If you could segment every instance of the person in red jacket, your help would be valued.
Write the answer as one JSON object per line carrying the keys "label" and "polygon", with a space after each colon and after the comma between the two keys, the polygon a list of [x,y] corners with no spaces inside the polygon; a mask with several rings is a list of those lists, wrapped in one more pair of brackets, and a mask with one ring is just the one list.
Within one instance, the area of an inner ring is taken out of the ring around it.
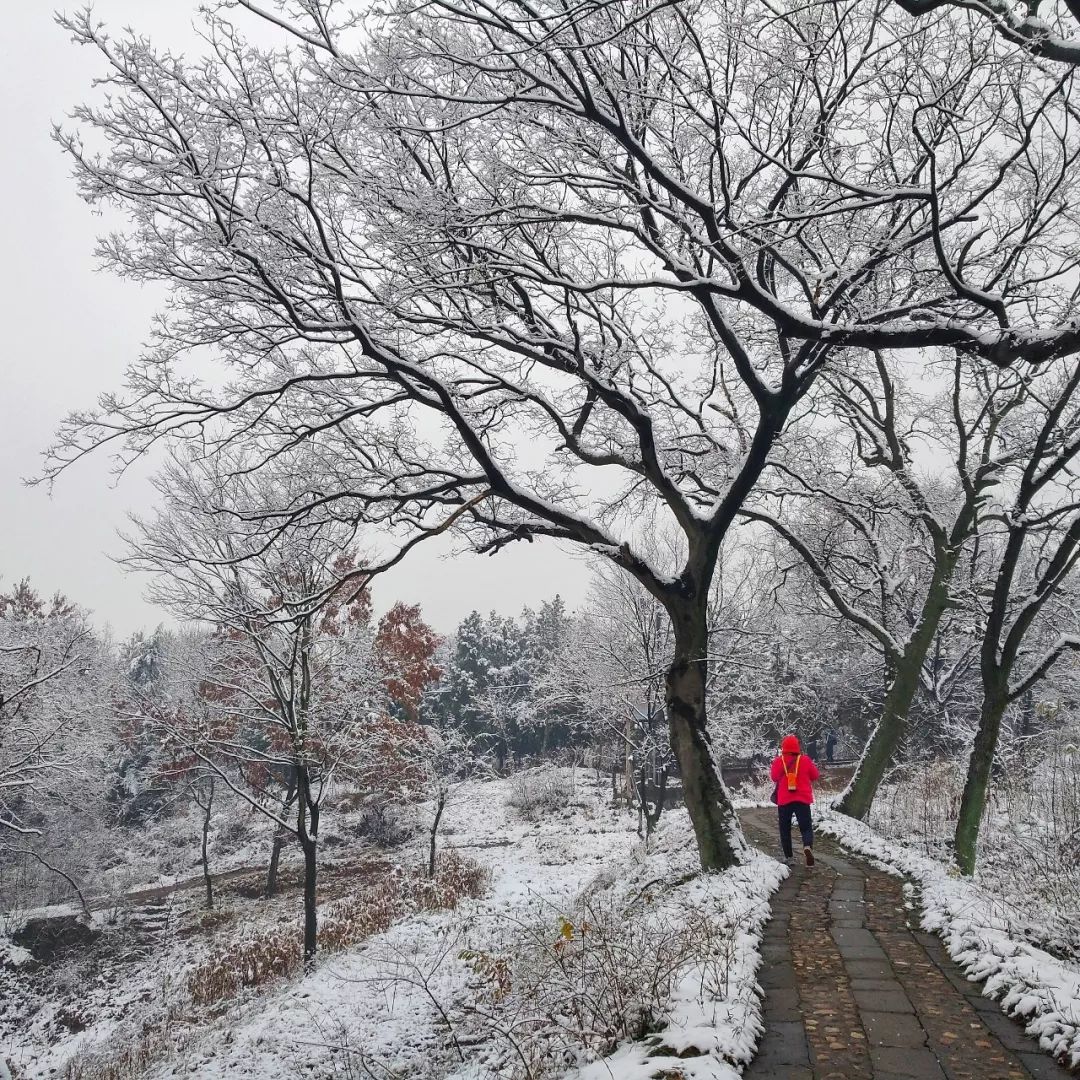
{"label": "person in red jacket", "polygon": [[790,864],[793,860],[792,837],[792,813],[796,817],[802,837],[805,860],[808,866],[814,866],[812,818],[810,808],[813,801],[813,783],[819,779],[819,771],[814,761],[801,752],[799,741],[795,735],[788,735],[781,742],[781,752],[773,762],[771,768],[771,778],[777,783],[776,800],[779,812],[779,828],[781,844],[786,861]]}

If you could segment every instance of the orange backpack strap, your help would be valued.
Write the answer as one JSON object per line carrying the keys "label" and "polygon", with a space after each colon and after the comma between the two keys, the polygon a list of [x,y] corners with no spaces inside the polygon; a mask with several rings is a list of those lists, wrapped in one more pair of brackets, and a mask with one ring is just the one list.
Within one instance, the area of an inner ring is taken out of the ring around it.
{"label": "orange backpack strap", "polygon": [[796,791],[798,770],[802,755],[800,754],[796,756],[794,768],[790,771],[788,771],[786,760],[783,760],[783,765],[787,782],[787,791]]}

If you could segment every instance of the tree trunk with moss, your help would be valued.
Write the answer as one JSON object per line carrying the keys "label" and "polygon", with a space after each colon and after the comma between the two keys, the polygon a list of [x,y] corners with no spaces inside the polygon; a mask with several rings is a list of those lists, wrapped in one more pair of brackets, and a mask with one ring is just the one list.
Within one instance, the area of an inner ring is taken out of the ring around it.
{"label": "tree trunk with moss", "polygon": [[738,863],[742,849],[741,833],[735,811],[723,780],[708,730],[706,700],[708,641],[706,604],[692,601],[681,611],[672,611],[675,639],[675,655],[666,677],[666,701],[672,747],[679,764],[685,803],[696,835],[702,869],[723,870]]}
{"label": "tree trunk with moss", "polygon": [[1002,686],[991,685],[984,694],[979,724],[970,757],[954,838],[954,851],[957,864],[964,875],[974,874],[978,838],[993,766],[1002,720],[1009,700]]}
{"label": "tree trunk with moss", "polygon": [[956,562],[954,558],[939,564],[928,591],[918,623],[901,654],[893,663],[893,677],[883,704],[881,717],[873,732],[854,774],[837,805],[838,811],[857,819],[864,819],[907,731],[907,720],[919,687],[922,668],[949,604],[948,589]]}

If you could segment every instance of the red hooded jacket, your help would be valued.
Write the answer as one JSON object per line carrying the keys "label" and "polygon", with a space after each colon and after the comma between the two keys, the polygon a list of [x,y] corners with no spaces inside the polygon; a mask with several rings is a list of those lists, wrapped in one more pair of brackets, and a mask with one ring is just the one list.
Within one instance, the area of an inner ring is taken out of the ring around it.
{"label": "red hooded jacket", "polygon": [[[820,773],[814,762],[804,754],[793,752],[785,752],[775,758],[771,767],[771,778],[778,783],[777,805],[782,806],[794,802],[810,804],[814,802],[812,784],[818,780]],[[789,790],[786,774],[793,771],[796,775],[796,782],[794,790]]]}

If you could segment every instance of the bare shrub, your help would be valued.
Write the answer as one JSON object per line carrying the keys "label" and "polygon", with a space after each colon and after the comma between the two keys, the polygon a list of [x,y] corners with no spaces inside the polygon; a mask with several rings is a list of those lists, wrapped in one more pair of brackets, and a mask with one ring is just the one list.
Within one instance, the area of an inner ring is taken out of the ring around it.
{"label": "bare shrub", "polygon": [[688,899],[672,904],[619,905],[604,893],[583,897],[572,912],[514,926],[508,942],[498,953],[466,948],[458,956],[471,969],[474,1000],[462,1008],[457,1037],[496,1041],[509,1049],[507,1072],[517,1080],[545,1080],[561,1075],[583,1058],[607,1056],[622,1042],[652,1037],[664,1027],[676,987],[692,986],[702,1002],[720,1003],[728,998],[738,918],[719,909],[704,909]]}
{"label": "bare shrub", "polygon": [[217,948],[206,961],[195,970],[189,980],[189,989],[194,1003],[199,1006],[212,1006],[236,997],[243,988],[258,986],[291,973],[301,965],[301,940],[298,929],[279,927]]}
{"label": "bare shrub", "polygon": [[743,781],[737,791],[738,797],[755,803],[768,803],[775,786],[766,768],[759,773],[752,773]]}
{"label": "bare shrub", "polygon": [[[977,880],[997,899],[1001,916],[1007,920],[1012,931],[1060,955],[1080,959],[1080,772],[1080,750],[1067,738],[1054,742],[1035,765],[1020,769],[1015,761],[1004,761],[986,806],[987,826],[981,832]],[[945,861],[951,861],[951,844],[965,772],[964,762],[945,760],[909,764],[896,769],[879,793],[868,820],[880,833]]]}
{"label": "bare shrub", "polygon": [[414,807],[406,807],[383,803],[369,803],[358,807],[358,814],[349,827],[353,834],[384,848],[396,847],[408,842],[418,831],[419,827]]}
{"label": "bare shrub", "polygon": [[569,780],[560,771],[549,768],[539,768],[519,772],[513,779],[507,803],[526,821],[535,821],[561,810],[571,801],[573,794]]}
{"label": "bare shrub", "polygon": [[[490,876],[485,868],[450,849],[439,856],[435,879],[428,878],[423,868],[408,870],[393,866],[364,891],[332,904],[323,911],[318,932],[319,949],[338,952],[390,927],[396,921],[415,911],[432,911],[454,908],[464,898],[481,896]],[[244,988],[259,986],[292,974],[303,964],[300,927],[279,927],[218,947],[189,978],[189,992],[195,1005],[211,1008],[235,998]]]}
{"label": "bare shrub", "polygon": [[124,1045],[111,1045],[108,1050],[80,1054],[77,1059],[69,1062],[62,1073],[63,1080],[138,1080],[152,1063],[177,1050],[180,1044],[177,1036],[163,1027],[154,1026]]}
{"label": "bare shrub", "polygon": [[951,759],[944,760],[911,762],[897,767],[888,777],[873,804],[868,819],[873,827],[885,835],[917,847],[927,854],[947,858],[959,807],[967,763]]}
{"label": "bare shrub", "polygon": [[474,861],[463,856],[453,848],[439,852],[436,862],[436,874],[434,878],[422,877],[412,883],[415,902],[421,910],[431,911],[453,909],[465,898],[479,898],[486,891],[490,878],[489,871]]}

